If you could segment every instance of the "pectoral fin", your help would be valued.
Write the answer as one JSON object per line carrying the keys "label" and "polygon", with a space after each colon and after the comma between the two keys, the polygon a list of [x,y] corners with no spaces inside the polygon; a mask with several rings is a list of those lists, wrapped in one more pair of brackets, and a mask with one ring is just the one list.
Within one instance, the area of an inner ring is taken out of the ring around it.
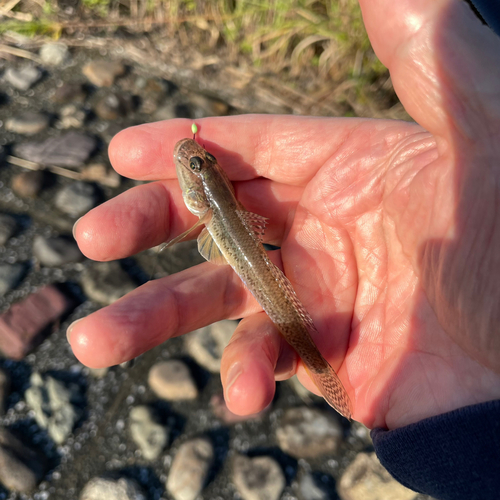
{"label": "pectoral fin", "polygon": [[167,243],[164,244],[160,249],[160,252],[167,248],[183,240],[194,230],[202,225],[207,224],[210,220],[212,216],[211,210],[208,210],[192,227],[183,233],[173,239]]}
{"label": "pectoral fin", "polygon": [[224,265],[229,264],[225,258],[208,231],[205,227],[200,234],[198,238],[198,249],[200,253],[206,260],[211,262],[217,265]]}

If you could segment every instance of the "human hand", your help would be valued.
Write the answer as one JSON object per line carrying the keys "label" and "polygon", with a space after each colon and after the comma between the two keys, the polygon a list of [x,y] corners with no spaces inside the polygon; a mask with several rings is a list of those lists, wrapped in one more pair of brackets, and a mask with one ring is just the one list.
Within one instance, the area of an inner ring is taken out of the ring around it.
{"label": "human hand", "polygon": [[[362,2],[366,25],[379,58],[388,66],[401,101],[420,125],[390,121],[259,116],[245,116],[199,120],[200,139],[232,178],[238,197],[247,209],[270,219],[265,241],[282,247],[275,255],[321,333],[315,342],[340,376],[354,404],[354,418],[371,427],[395,428],[456,408],[500,397],[500,340],[498,336],[500,287],[496,283],[500,265],[497,248],[500,236],[497,138],[500,127],[498,39],[478,23],[465,5],[434,0],[393,2],[383,0]],[[223,356],[221,375],[230,410],[243,414],[259,411],[273,399],[275,372],[278,380],[296,373],[307,387],[317,393],[302,366],[231,269],[207,263],[147,284],[75,324],[69,336],[75,354],[83,363],[97,368],[128,360],[167,339],[221,319],[244,317]],[[117,135],[110,145],[110,157],[117,172],[129,177],[160,181],[139,186],[94,209],[79,221],[74,233],[81,249],[89,258],[106,261],[121,258],[171,239],[193,225],[196,219],[185,209],[172,160],[173,144],[189,134],[190,121],[174,120],[130,128]],[[238,360],[240,369],[237,381],[230,381],[231,368]]]}

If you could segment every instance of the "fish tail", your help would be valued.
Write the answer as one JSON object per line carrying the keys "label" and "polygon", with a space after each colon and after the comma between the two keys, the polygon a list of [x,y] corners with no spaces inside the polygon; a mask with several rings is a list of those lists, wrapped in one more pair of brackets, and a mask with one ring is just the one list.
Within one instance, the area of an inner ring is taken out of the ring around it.
{"label": "fish tail", "polygon": [[313,370],[304,365],[308,374],[315,384],[328,404],[336,410],[336,411],[349,420],[351,420],[352,412],[352,405],[349,397],[341,381],[336,373],[326,360],[324,360],[324,366],[319,370]]}

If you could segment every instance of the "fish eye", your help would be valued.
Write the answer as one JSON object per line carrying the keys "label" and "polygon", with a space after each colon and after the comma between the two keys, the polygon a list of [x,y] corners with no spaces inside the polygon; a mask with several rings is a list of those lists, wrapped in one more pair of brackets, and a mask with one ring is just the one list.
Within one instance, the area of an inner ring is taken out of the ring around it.
{"label": "fish eye", "polygon": [[194,156],[196,157],[192,157],[189,162],[189,166],[191,169],[192,170],[196,172],[200,172],[202,167],[203,161],[200,157]]}
{"label": "fish eye", "polygon": [[213,163],[215,163],[217,161],[215,157],[211,154],[207,152],[206,153],[205,155],[207,159]]}

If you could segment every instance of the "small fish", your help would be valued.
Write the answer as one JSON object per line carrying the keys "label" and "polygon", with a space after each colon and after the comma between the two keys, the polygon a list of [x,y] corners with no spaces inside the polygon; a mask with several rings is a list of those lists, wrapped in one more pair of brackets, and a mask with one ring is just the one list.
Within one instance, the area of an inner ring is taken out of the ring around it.
{"label": "small fish", "polygon": [[178,142],[174,149],[174,161],[185,204],[190,211],[199,217],[199,221],[190,229],[170,242],[168,246],[182,240],[192,231],[201,225],[205,226],[198,238],[198,249],[202,256],[210,262],[221,265],[227,264],[231,266],[271,319],[285,339],[295,350],[303,361],[308,373],[328,403],[342,415],[350,420],[352,412],[350,401],[346,391],[336,373],[318,350],[311,337],[317,331],[309,314],[299,300],[291,284],[282,271],[270,261],[262,243],[267,218],[247,211],[236,198],[232,184],[224,171],[219,165],[215,157],[191,139],[186,138]]}

